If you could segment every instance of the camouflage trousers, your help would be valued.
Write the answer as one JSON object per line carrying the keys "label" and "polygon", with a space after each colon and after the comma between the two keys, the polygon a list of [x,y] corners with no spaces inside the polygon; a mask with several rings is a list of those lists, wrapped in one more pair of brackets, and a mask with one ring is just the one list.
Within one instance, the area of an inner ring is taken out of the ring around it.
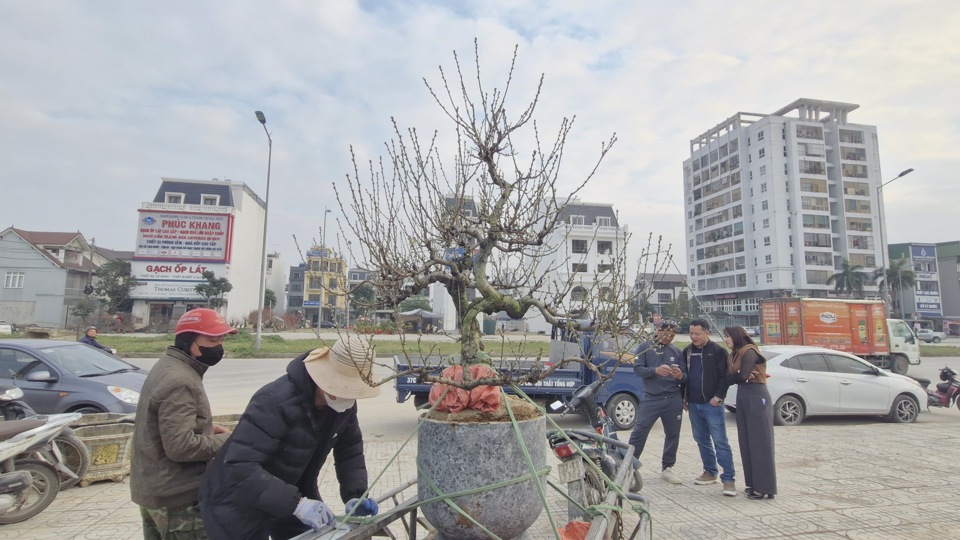
{"label": "camouflage trousers", "polygon": [[208,538],[205,532],[198,502],[188,506],[173,508],[154,508],[140,507],[143,527],[143,535],[145,540],[204,540]]}

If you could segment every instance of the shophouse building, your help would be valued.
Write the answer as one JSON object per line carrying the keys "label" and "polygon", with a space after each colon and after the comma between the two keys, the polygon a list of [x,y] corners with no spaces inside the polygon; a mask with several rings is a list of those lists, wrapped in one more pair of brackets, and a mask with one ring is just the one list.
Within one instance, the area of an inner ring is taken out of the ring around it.
{"label": "shophouse building", "polygon": [[153,200],[143,203],[138,211],[135,254],[131,262],[131,273],[138,283],[130,293],[134,301],[132,316],[136,327],[148,327],[156,331],[168,331],[183,312],[192,308],[207,306],[206,301],[194,288],[203,281],[202,273],[209,270],[218,278],[227,278],[233,289],[224,295],[227,304],[219,310],[231,324],[243,324],[251,313],[257,311],[261,267],[265,211],[265,202],[244,183],[227,180],[198,180],[163,178]]}

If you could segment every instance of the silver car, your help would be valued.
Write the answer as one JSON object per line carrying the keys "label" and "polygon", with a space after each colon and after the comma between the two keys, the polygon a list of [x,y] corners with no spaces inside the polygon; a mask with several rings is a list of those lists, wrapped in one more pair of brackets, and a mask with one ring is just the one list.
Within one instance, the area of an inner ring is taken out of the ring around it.
{"label": "silver car", "polygon": [[[761,350],[768,363],[768,389],[775,404],[774,421],[776,425],[799,425],[807,416],[832,415],[861,415],[884,416],[895,422],[908,423],[915,421],[927,399],[925,391],[915,380],[876,367],[853,355],[824,348],[800,346],[762,346]],[[737,386],[731,386],[726,401],[728,410],[735,411]]]}
{"label": "silver car", "polygon": [[17,385],[24,391],[23,401],[40,414],[71,412],[94,413],[104,412],[123,413],[135,413],[146,371],[127,363],[111,354],[82,343],[67,341],[32,339],[2,339],[0,343],[0,383]]}

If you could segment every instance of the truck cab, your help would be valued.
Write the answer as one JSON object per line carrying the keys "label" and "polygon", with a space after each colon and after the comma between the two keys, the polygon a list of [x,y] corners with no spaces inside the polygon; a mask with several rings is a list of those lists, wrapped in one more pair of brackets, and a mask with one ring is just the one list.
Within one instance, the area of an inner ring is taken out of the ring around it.
{"label": "truck cab", "polygon": [[920,356],[919,341],[911,328],[905,321],[898,319],[888,319],[886,320],[890,338],[890,352],[891,356],[890,369],[896,373],[906,373],[907,369],[906,363],[913,365],[919,365],[921,361]]}

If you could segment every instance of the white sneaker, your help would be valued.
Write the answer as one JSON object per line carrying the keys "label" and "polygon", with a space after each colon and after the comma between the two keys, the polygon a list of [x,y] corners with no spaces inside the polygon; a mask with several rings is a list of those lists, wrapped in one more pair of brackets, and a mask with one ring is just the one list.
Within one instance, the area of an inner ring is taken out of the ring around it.
{"label": "white sneaker", "polygon": [[661,472],[661,477],[669,483],[674,484],[682,484],[682,481],[678,478],[676,476],[673,471],[672,467],[668,467]]}

